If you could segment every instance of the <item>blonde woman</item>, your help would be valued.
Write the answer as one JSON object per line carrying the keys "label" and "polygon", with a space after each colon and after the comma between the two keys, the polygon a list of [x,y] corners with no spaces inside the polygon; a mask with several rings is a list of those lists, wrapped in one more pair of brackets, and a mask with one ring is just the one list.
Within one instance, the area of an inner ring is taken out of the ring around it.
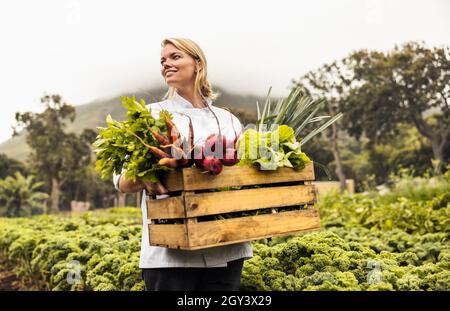
{"label": "blonde woman", "polygon": [[[147,222],[147,214],[145,195],[156,195],[157,199],[167,197],[168,191],[159,183],[145,183],[126,180],[123,175],[114,176],[115,187],[121,192],[130,193],[143,191],[142,207],[143,223],[140,265],[146,290],[178,290],[182,291],[197,290],[238,290],[244,260],[254,257],[250,243],[241,243],[195,251],[189,251],[150,246],[149,242]],[[191,118],[197,144],[202,144],[210,134],[218,133],[217,120],[221,127],[221,133],[229,139],[234,139],[234,129],[239,133],[242,128],[240,121],[228,111],[214,106],[213,101],[216,97],[207,78],[207,61],[201,48],[193,40],[180,38],[170,38],[162,40],[161,61],[161,74],[169,88],[165,100],[147,106],[151,111],[153,116],[157,118],[161,109],[165,109],[173,114],[173,120],[182,136],[188,137],[189,127],[189,120],[186,115]]]}

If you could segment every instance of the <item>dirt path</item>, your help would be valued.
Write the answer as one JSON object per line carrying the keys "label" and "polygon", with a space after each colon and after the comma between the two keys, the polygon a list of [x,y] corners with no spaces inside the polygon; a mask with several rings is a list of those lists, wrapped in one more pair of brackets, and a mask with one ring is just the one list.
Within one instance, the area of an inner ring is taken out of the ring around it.
{"label": "dirt path", "polygon": [[0,291],[16,291],[20,290],[20,278],[17,277],[8,267],[8,263],[5,259],[0,257]]}

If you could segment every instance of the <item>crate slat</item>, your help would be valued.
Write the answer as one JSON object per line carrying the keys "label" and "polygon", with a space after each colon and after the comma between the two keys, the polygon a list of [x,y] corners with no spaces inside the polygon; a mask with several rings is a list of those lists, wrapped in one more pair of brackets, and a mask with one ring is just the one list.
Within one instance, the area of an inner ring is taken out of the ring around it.
{"label": "crate slat", "polygon": [[220,175],[216,176],[208,174],[204,174],[197,168],[184,169],[183,174],[184,190],[190,190],[188,191],[237,186],[242,186],[262,184],[299,181],[314,180],[314,172],[312,163],[308,163],[303,170],[298,171],[288,168],[282,168],[272,171],[260,171],[257,167],[239,166],[224,167]]}
{"label": "crate slat", "polygon": [[186,228],[186,226],[182,224],[148,224],[149,232],[150,244],[153,245],[172,248],[176,248],[189,249],[188,242],[188,238]]}
{"label": "crate slat", "polygon": [[184,190],[189,191],[211,189],[224,187],[253,185],[262,184],[299,181],[313,181],[315,178],[314,174],[313,163],[309,162],[303,170],[297,171],[290,168],[282,168],[272,171],[264,171],[255,166],[224,166],[222,172],[216,176],[203,173],[199,168],[186,168],[169,172],[161,178],[162,184],[171,192]]}
{"label": "crate slat", "polygon": [[311,204],[315,202],[315,185],[300,185],[296,186],[287,186],[251,189],[224,191],[209,193],[185,193],[186,217],[195,217],[209,215],[253,210],[265,208],[289,206],[304,204]]}
{"label": "crate slat", "polygon": [[320,230],[320,220],[318,216],[318,211],[314,209],[304,210],[254,216],[241,217],[224,220],[201,222],[190,224],[188,229],[189,235],[188,240],[189,246],[185,248],[192,250],[225,245],[266,238],[282,234],[284,235],[297,233],[305,231]]}
{"label": "crate slat", "polygon": [[177,196],[175,197],[171,197],[163,199],[151,200],[147,200],[147,215],[149,219],[169,219],[182,218],[186,217],[183,196]]}

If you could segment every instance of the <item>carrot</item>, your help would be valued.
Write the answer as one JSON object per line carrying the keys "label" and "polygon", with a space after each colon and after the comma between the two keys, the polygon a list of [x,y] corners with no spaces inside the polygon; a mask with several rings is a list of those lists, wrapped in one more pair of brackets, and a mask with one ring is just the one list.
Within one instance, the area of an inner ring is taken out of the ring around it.
{"label": "carrot", "polygon": [[[193,127],[192,120],[190,116],[184,113],[180,112],[177,112],[180,114],[186,116],[189,120],[189,139],[188,144],[189,142],[189,148],[188,152],[184,152],[189,155],[191,160],[193,159],[192,153],[195,147],[194,136],[194,132]],[[193,165],[193,161],[188,161],[190,162],[186,165],[189,166]],[[184,144],[183,145],[184,147]]]}
{"label": "carrot", "polygon": [[177,159],[173,158],[161,158],[158,163],[162,166],[165,166],[171,168],[177,168],[178,166]]}
{"label": "carrot", "polygon": [[170,145],[164,145],[160,147],[166,148],[171,147],[171,154],[173,158],[179,159],[183,158],[187,158],[187,156],[185,152],[179,147],[173,144],[168,144]]}
{"label": "carrot", "polygon": [[148,149],[155,155],[160,158],[170,158],[170,155],[156,147],[151,146],[147,146]]}
{"label": "carrot", "polygon": [[164,118],[166,124],[170,139],[173,144],[176,144],[178,141],[180,137],[180,134],[174,123],[169,118],[166,114]]}
{"label": "carrot", "polygon": [[194,134],[192,121],[190,117],[186,115],[189,119],[189,138],[190,150],[193,150],[194,146]]}
{"label": "carrot", "polygon": [[161,145],[165,145],[170,144],[170,140],[166,136],[159,132],[154,130],[151,130],[152,133],[155,138]]}

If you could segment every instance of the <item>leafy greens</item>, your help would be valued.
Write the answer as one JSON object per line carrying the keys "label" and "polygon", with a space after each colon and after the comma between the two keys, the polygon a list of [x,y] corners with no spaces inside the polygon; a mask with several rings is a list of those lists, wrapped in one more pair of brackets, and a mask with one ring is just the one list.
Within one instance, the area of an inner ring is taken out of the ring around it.
{"label": "leafy greens", "polygon": [[167,133],[167,129],[163,117],[164,113],[170,117],[170,113],[164,110],[160,112],[160,118],[156,119],[152,117],[151,110],[147,108],[143,99],[138,102],[134,97],[121,96],[122,105],[127,109],[127,119],[121,122],[114,120],[109,114],[106,119],[107,127],[98,127],[99,133],[93,145],[97,157],[96,164],[96,169],[101,175],[103,179],[111,178],[113,173],[120,174],[124,168],[126,170],[125,177],[134,181],[138,179],[146,181],[150,181],[154,182],[158,181],[158,173],[172,169],[158,164],[159,159],[153,154],[149,150],[143,143],[152,146],[159,147],[159,143],[152,135],[151,130],[155,130],[162,133]]}

